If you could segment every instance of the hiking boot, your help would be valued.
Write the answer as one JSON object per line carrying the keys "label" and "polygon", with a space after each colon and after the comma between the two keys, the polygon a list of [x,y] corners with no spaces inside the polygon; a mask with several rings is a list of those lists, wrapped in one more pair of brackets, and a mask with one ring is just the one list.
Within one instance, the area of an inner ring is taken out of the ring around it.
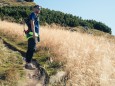
{"label": "hiking boot", "polygon": [[34,70],[36,68],[30,63],[26,63],[25,66],[25,68],[30,70]]}

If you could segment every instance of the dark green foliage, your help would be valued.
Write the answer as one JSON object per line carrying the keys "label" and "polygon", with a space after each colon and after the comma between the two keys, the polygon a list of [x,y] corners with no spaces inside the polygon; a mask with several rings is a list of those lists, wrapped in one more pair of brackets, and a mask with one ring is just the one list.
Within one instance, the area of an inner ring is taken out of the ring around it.
{"label": "dark green foliage", "polygon": [[33,2],[35,0],[23,0],[29,2]]}
{"label": "dark green foliage", "polygon": [[[42,8],[40,16],[40,24],[44,24],[46,23],[50,24],[54,23],[59,24],[63,26],[68,26],[72,27],[83,26],[83,27],[88,26],[86,27],[96,29],[98,30],[112,34],[111,33],[111,28],[110,28],[103,23],[102,22],[98,22],[94,20],[84,20],[80,17],[74,16],[70,14],[66,14],[59,11],[56,11]],[[22,19],[26,19],[28,17],[32,10],[31,11],[32,7],[20,6],[14,7],[16,6],[12,7],[7,7],[7,6],[5,7],[0,7],[0,17],[2,20],[7,19],[8,19],[9,16],[9,20],[13,20],[13,21],[18,23],[21,22]]]}
{"label": "dark green foliage", "polygon": [[27,17],[31,12],[31,8],[29,7],[19,7],[21,6],[15,7],[9,7],[5,6],[7,7],[1,7],[0,10],[0,14],[1,12],[0,17],[3,18],[6,16],[8,17],[8,16],[13,18],[15,22],[21,22],[21,19],[23,19]]}
{"label": "dark green foliage", "polygon": [[96,20],[88,20],[86,21],[92,25],[94,29],[96,28],[98,30],[109,33],[111,34],[112,32],[111,33],[111,28],[105,25],[104,23],[95,21]]}

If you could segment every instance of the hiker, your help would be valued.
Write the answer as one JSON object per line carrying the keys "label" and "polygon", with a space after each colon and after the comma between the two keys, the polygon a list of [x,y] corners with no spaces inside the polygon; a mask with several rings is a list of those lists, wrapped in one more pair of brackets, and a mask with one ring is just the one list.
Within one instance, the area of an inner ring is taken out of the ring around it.
{"label": "hiker", "polygon": [[26,31],[25,32],[27,36],[28,42],[28,49],[27,49],[25,61],[26,61],[25,68],[28,69],[33,69],[33,66],[31,62],[32,60],[33,55],[36,50],[36,46],[37,42],[41,41],[39,39],[39,19],[38,15],[40,14],[40,6],[39,5],[35,5],[33,9],[33,11],[30,15],[28,21],[29,22],[30,22],[28,25],[28,30]]}

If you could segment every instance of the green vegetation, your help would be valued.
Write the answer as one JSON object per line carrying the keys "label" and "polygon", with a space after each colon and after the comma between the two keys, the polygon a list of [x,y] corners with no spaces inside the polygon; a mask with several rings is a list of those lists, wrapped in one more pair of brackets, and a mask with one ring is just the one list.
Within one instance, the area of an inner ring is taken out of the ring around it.
{"label": "green vegetation", "polygon": [[[1,6],[32,6],[36,4],[34,2],[31,2],[32,0],[27,0],[23,2],[17,2],[17,0],[0,0],[0,4],[1,4]],[[21,1],[21,0],[18,0]],[[25,2],[28,1],[28,2]],[[23,0],[22,0],[23,1]]]}
{"label": "green vegetation", "polygon": [[33,2],[35,0],[23,0],[29,2]]}
{"label": "green vegetation", "polygon": [[[74,16],[70,14],[63,13],[59,11],[57,11],[46,9],[43,8],[40,15],[40,23],[44,25],[44,24],[48,23],[49,24],[56,23],[54,24],[59,24],[63,26],[75,27],[79,26],[86,27],[93,29],[96,29],[104,32],[112,34],[111,33],[111,28],[104,24],[105,23],[94,21],[96,20],[84,20],[80,17]],[[3,21],[4,19],[16,22],[18,22],[18,23],[22,21],[22,19],[27,18],[28,16],[31,12],[32,7],[24,6],[16,6],[18,7],[13,6],[9,7],[10,6],[5,6],[0,8],[0,14],[1,12],[0,17]]]}
{"label": "green vegetation", "polygon": [[[52,62],[52,63],[49,61],[50,57],[53,57],[53,53],[52,55],[50,54],[49,53],[49,49],[46,47],[42,47],[40,46],[38,47],[39,51],[38,49],[34,55],[34,60],[35,58],[38,62],[38,64],[39,62],[41,66],[42,65],[48,74],[49,76],[54,75],[57,71],[57,70],[61,68],[62,64],[60,64],[57,60],[56,62]],[[27,47],[27,41],[21,41],[23,40],[17,41],[16,42],[17,37],[12,38],[10,35],[3,35],[6,34],[0,31],[1,34],[0,35],[1,38],[9,44],[14,47],[18,50],[23,52],[26,53]],[[22,58],[20,55],[20,60]]]}
{"label": "green vegetation", "polygon": [[19,80],[23,79],[24,72],[23,69],[23,65],[22,58],[19,52],[15,52],[11,50],[10,50],[6,47],[5,46],[2,41],[1,39],[0,41],[0,52],[3,52],[1,53],[0,54],[0,85],[3,86],[16,86]]}

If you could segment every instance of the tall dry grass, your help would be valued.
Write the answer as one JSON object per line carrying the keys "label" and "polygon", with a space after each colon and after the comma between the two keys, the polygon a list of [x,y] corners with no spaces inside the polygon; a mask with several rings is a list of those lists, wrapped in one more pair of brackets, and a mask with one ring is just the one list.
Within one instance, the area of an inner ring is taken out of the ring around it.
{"label": "tall dry grass", "polygon": [[[56,54],[55,57],[51,57],[55,60],[58,60],[62,62],[65,62],[65,70],[69,75],[69,79],[67,82],[67,86],[115,86],[115,44],[111,42],[109,42],[106,38],[102,37],[96,36],[80,33],[72,32],[65,30],[60,30],[58,29],[45,26],[41,26],[40,37],[41,35],[41,41],[39,44],[39,46],[49,47],[50,53],[52,53]],[[0,32],[4,33],[9,32],[7,35],[12,36],[12,34],[15,35],[19,35],[15,38],[20,39],[24,39],[23,36],[23,30],[21,25],[13,23],[5,22],[6,21],[2,22],[0,20],[0,25],[3,25],[1,26],[0,27]]]}
{"label": "tall dry grass", "polygon": [[0,21],[0,34],[1,34],[12,39],[17,40],[15,41],[24,40],[25,39],[23,29],[23,25],[15,24],[17,23],[12,23],[4,21]]}

